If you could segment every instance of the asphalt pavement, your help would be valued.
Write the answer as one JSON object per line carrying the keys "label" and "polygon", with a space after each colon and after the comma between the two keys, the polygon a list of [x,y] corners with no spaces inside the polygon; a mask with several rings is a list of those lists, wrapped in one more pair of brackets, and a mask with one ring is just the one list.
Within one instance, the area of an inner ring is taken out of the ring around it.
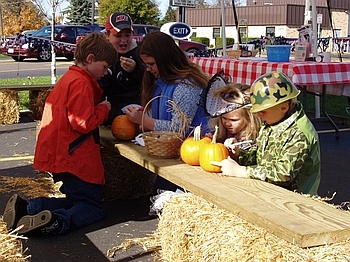
{"label": "asphalt pavement", "polygon": [[[30,261],[37,262],[43,262],[48,261],[53,262],[94,261],[92,262],[113,261],[125,262],[128,261],[136,262],[141,261],[153,261],[154,258],[152,254],[144,254],[142,248],[138,247],[131,248],[125,252],[120,250],[112,259],[106,255],[108,250],[118,245],[128,238],[144,237],[156,230],[158,221],[157,217],[152,217],[148,216],[149,208],[151,203],[148,195],[134,199],[104,202],[108,213],[103,220],[81,229],[72,231],[65,235],[41,237],[32,237],[23,242],[23,248],[28,250],[24,253],[32,256]],[[33,155],[35,144],[36,122],[22,117],[20,123],[11,125],[0,125],[0,176],[25,177],[37,177],[32,166],[32,161],[24,158]],[[14,192],[1,189],[0,192],[0,212],[2,214],[8,199]],[[25,159],[19,161],[13,160],[17,158]]]}
{"label": "asphalt pavement", "polygon": [[[149,196],[134,199],[105,202],[107,214],[104,219],[83,229],[71,231],[70,233],[61,236],[33,237],[23,243],[24,249],[28,249],[25,253],[32,256],[31,261],[37,262],[48,261],[58,262],[93,261],[117,261],[121,262],[132,261],[153,261],[153,254],[143,254],[143,250],[139,247],[135,247],[125,252],[119,250],[114,258],[107,258],[107,250],[118,245],[126,238],[144,237],[156,230],[158,218],[148,216],[150,203]],[[336,193],[331,203],[338,205],[345,202],[350,202],[350,176],[348,163],[350,154],[350,130],[348,126],[340,126],[340,138],[336,141],[334,131],[329,123],[324,121],[315,121],[314,124],[319,133],[322,161],[322,178],[319,193],[320,197],[330,197]],[[35,176],[30,160],[12,160],[18,157],[32,156],[34,151],[36,122],[22,117],[20,123],[11,125],[0,125],[0,176]],[[0,211],[4,210],[7,200],[14,192],[0,191]]]}

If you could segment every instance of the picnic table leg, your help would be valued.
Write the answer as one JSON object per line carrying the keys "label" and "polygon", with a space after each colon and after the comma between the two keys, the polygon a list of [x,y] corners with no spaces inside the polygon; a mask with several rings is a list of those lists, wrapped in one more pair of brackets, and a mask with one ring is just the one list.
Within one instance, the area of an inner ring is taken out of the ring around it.
{"label": "picnic table leg", "polygon": [[329,121],[334,128],[336,133],[336,140],[339,140],[339,129],[338,127],[331,118],[326,111],[326,106],[325,108],[326,100],[326,85],[323,85],[322,88],[322,93],[321,97],[322,103],[322,113],[323,113],[325,117],[327,117]]}

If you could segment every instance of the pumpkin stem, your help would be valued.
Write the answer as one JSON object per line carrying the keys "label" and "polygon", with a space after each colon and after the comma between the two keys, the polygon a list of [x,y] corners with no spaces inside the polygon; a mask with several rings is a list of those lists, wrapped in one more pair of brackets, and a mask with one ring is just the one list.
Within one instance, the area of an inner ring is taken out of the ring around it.
{"label": "pumpkin stem", "polygon": [[194,130],[194,136],[193,140],[195,141],[199,141],[201,136],[201,126],[199,125],[200,126],[196,126]]}
{"label": "pumpkin stem", "polygon": [[217,135],[218,131],[218,127],[216,124],[215,129],[215,131],[213,135],[213,137],[211,143],[214,144],[216,143]]}

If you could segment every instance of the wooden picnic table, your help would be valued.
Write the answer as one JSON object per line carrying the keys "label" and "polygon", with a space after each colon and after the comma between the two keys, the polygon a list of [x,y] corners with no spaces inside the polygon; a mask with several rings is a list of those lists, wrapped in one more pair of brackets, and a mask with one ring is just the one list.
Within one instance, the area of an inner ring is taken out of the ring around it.
{"label": "wooden picnic table", "polygon": [[350,237],[350,213],[344,211],[316,200],[260,180],[225,177],[220,174],[206,172],[199,167],[189,166],[179,159],[159,159],[148,156],[146,148],[132,143],[119,141],[113,137],[108,127],[100,126],[101,145],[131,160],[141,166],[176,184],[180,187],[248,221],[289,242],[297,244],[303,247],[310,247],[344,241]]}

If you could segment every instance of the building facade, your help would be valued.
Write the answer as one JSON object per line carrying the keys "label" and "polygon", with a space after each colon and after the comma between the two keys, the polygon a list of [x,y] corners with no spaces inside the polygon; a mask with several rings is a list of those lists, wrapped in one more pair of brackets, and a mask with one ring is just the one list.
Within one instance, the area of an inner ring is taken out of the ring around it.
{"label": "building facade", "polygon": [[[305,0],[247,0],[247,6],[237,6],[236,8],[238,27],[242,42],[246,41],[249,38],[258,38],[262,36],[281,36],[289,38],[298,38],[298,33],[297,29],[305,23]],[[187,8],[185,11],[185,22],[193,28],[194,36],[201,37],[206,37],[210,39],[210,45],[215,47],[215,38],[223,35],[221,8]],[[331,13],[333,25],[333,29],[335,36],[344,38],[349,37],[350,27],[349,17],[350,7],[350,0],[333,0],[331,3]],[[322,22],[319,27],[319,37],[333,37],[331,22],[327,5],[327,0],[317,0],[317,15],[322,17]],[[225,7],[225,21],[226,19],[225,33],[226,37],[234,38],[236,44],[238,41],[238,34],[234,17],[233,7]]]}

